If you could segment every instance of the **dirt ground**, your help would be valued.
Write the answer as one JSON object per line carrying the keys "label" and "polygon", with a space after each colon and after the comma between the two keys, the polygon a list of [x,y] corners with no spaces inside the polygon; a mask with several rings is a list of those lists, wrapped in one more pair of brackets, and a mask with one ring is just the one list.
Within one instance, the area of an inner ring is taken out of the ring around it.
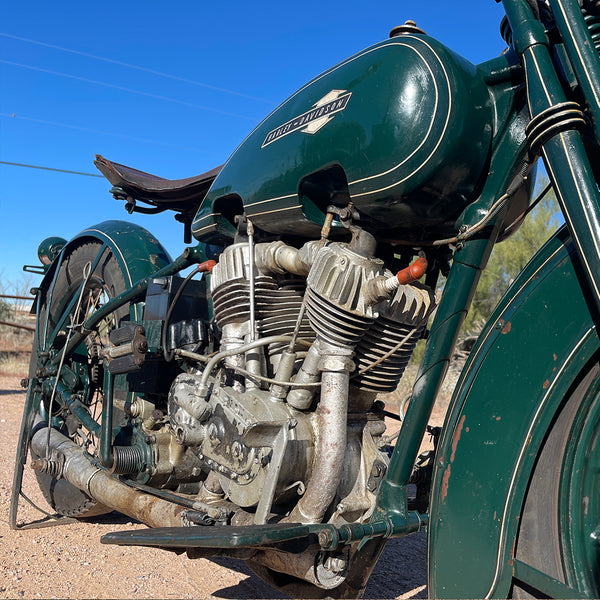
{"label": "dirt ground", "polygon": [[[20,377],[0,375],[0,549],[0,598],[215,598],[222,599],[245,598],[286,598],[264,583],[241,562],[227,559],[210,560],[202,559],[192,560],[161,550],[102,545],[99,538],[105,533],[144,526],[116,513],[99,517],[90,521],[11,531],[7,525],[15,454],[25,393],[19,386]],[[426,541],[423,532],[403,539],[389,541],[369,583],[364,598],[426,598]],[[26,466],[24,489],[29,498],[48,510],[35,482],[32,470]],[[21,499],[18,516],[20,523],[40,523],[44,516]]]}

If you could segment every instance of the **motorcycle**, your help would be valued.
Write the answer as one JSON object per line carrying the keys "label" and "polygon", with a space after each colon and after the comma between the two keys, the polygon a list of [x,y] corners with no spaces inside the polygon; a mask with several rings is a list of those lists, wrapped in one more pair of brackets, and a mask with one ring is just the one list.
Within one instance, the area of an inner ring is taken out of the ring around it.
{"label": "motorcycle", "polygon": [[[506,14],[500,28],[508,50],[475,67],[409,22],[392,30],[390,38],[346,59],[305,85],[260,123],[223,166],[193,178],[167,181],[97,156],[96,163],[130,213],[175,212],[190,246],[174,261],[151,233],[129,222],[105,221],[70,239],[48,238],[38,250],[44,276],[34,299],[37,324],[15,470],[9,523],[15,529],[22,481],[27,459],[49,504],[60,516],[88,517],[116,510],[148,524],[150,529],[107,534],[104,543],[158,547],[196,557],[226,556],[242,559],[266,582],[295,597],[360,597],[387,539],[428,529],[428,588],[431,597],[598,597],[599,518],[600,346],[596,329],[600,305],[600,162],[600,3],[592,0],[502,0]],[[459,378],[441,434],[427,424],[481,273],[494,245],[515,232],[531,210],[536,163],[541,156],[566,221],[512,283],[481,333]],[[396,389],[419,338],[427,344],[398,437],[386,435],[385,417],[394,417],[377,396]],[[418,457],[425,431],[434,432],[435,452]],[[439,302],[434,294],[442,276],[447,278]]]}

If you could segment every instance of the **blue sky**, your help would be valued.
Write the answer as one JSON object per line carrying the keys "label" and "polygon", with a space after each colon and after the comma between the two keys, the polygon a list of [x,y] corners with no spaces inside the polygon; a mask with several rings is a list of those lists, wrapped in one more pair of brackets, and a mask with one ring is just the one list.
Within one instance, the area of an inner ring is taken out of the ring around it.
{"label": "blue sky", "polygon": [[[4,3],[0,32],[0,160],[96,174],[94,153],[166,178],[189,177],[221,164],[258,122],[305,82],[346,57],[387,37],[391,28],[411,18],[428,33],[476,64],[496,55],[505,47],[497,30],[504,11],[494,0],[415,0],[370,2],[308,1],[293,3],[266,1],[176,2],[127,0],[122,2],[47,2],[33,1]],[[0,281],[5,285],[20,279],[22,264],[37,264],[36,249],[41,239],[54,234],[68,239],[86,227],[106,219],[134,220],[155,233],[175,258],[183,249],[182,230],[170,213],[152,217],[130,215],[108,194],[109,184],[103,179],[0,164]]]}

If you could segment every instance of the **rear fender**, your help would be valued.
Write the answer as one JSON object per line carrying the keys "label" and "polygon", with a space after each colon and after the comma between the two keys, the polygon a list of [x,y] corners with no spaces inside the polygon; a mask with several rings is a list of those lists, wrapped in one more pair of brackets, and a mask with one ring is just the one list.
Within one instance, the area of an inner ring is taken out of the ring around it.
{"label": "rear fender", "polygon": [[600,347],[594,324],[592,309],[576,277],[579,267],[568,232],[563,228],[539,251],[513,284],[494,312],[471,354],[455,390],[436,456],[429,525],[429,593],[431,597],[462,598],[506,597],[510,589],[515,544],[523,501],[538,450],[563,399],[587,363]]}
{"label": "rear fender", "polygon": [[[53,263],[40,284],[40,292],[36,300],[36,306],[39,299],[43,299],[49,290],[57,268],[65,254],[88,241],[97,240],[107,245],[117,260],[127,286],[130,287],[140,280],[151,275],[173,261],[166,250],[154,236],[147,230],[135,224],[123,221],[109,220],[88,228],[79,233],[65,245],[60,255]],[[134,318],[141,318],[141,315],[135,314]]]}

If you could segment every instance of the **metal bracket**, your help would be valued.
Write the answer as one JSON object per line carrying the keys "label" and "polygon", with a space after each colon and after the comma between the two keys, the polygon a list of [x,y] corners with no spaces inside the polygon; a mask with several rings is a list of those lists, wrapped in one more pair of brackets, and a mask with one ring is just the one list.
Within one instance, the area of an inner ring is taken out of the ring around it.
{"label": "metal bracket", "polygon": [[294,418],[283,422],[268,422],[258,423],[248,428],[243,435],[242,439],[245,445],[251,448],[271,447],[273,450],[264,487],[255,515],[255,525],[265,524],[272,505],[278,480],[289,438],[289,431],[298,425]]}

